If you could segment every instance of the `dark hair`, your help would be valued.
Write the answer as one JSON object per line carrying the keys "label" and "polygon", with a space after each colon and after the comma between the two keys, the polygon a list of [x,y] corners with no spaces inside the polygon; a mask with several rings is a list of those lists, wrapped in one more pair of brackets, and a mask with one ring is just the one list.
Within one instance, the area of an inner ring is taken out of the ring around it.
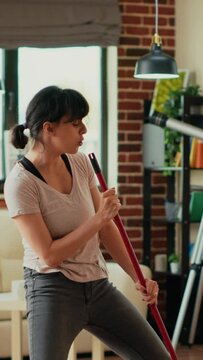
{"label": "dark hair", "polygon": [[67,121],[72,122],[77,119],[82,119],[88,114],[89,110],[89,106],[87,100],[78,91],[71,89],[61,89],[56,86],[50,86],[45,88],[44,88],[37,93],[30,102],[27,108],[26,115],[26,123],[23,125],[15,125],[12,130],[12,134],[11,141],[13,145],[17,148],[24,148],[28,141],[28,137],[24,133],[25,128],[28,128],[30,131],[30,135],[33,139],[37,140],[42,129],[44,121],[57,122],[65,115],[69,116]]}

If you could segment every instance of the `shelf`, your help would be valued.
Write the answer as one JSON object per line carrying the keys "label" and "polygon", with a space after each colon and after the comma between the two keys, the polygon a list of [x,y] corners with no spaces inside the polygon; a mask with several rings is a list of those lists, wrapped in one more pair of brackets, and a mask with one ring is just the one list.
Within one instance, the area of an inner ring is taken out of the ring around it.
{"label": "shelf", "polygon": [[155,171],[175,171],[173,172],[178,171],[182,171],[182,167],[145,167],[146,170]]}
{"label": "shelf", "polygon": [[[146,170],[153,171],[169,171],[180,172],[182,171],[182,167],[145,167]],[[190,168],[191,171],[203,171],[203,168]]]}
{"label": "shelf", "polygon": [[171,224],[182,223],[182,220],[175,219],[173,220],[169,220],[166,218],[155,218],[151,217],[152,218],[148,219],[145,220],[149,222],[150,220],[152,224],[157,225],[164,225]]}
{"label": "shelf", "polygon": [[153,273],[155,277],[160,277],[158,276],[164,277],[162,276],[173,277],[180,277],[182,276],[181,273],[172,273],[169,271],[154,271]]}
{"label": "shelf", "polygon": [[191,185],[190,190],[190,192],[194,191],[199,192],[203,191],[203,186],[199,185]]}
{"label": "shelf", "polygon": [[[153,218],[145,219],[146,224],[147,223],[151,223],[151,225],[161,226],[165,225],[169,224],[167,225],[174,224],[182,224],[182,219],[178,220],[179,219],[175,220],[168,220],[165,218],[155,218],[151,217]],[[201,222],[199,221],[195,221],[188,219],[188,222],[191,224],[198,224]]]}

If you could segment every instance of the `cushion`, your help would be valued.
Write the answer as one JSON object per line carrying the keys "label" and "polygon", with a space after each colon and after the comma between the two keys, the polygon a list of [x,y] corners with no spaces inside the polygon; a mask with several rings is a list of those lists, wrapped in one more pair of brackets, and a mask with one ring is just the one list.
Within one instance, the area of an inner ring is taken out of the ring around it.
{"label": "cushion", "polygon": [[2,292],[10,292],[11,290],[11,286],[12,280],[19,280],[23,279],[23,260],[21,259],[9,259],[3,258],[0,260],[1,276],[1,280]]}

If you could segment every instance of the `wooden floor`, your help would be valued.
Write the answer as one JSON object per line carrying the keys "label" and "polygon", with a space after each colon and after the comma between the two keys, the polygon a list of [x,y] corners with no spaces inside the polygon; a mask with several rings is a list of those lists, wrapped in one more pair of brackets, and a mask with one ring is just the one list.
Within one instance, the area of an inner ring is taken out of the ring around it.
{"label": "wooden floor", "polygon": [[[189,348],[188,346],[179,346],[176,351],[178,359],[179,360],[203,360],[203,344],[199,345],[196,345],[196,344]],[[109,355],[105,357],[105,360],[124,360],[117,356],[115,356]],[[81,354],[79,355],[78,356],[78,360],[98,360],[96,359],[92,359],[86,355],[82,356]],[[27,357],[23,359],[26,360],[30,360]],[[9,359],[4,359],[7,360]]]}
{"label": "wooden floor", "polygon": [[[203,360],[203,344],[199,345],[196,345],[196,344],[191,347],[185,346],[178,346],[176,352],[178,359],[179,360]],[[86,353],[85,355],[79,354],[77,358],[79,359],[77,360],[98,360],[96,359],[91,359]],[[105,360],[123,360],[123,359],[117,356],[110,355],[108,354],[105,358]],[[22,359],[26,360],[29,360],[29,357],[25,357]],[[10,360],[8,359],[1,359],[4,360]]]}
{"label": "wooden floor", "polygon": [[203,360],[203,345],[194,345],[190,348],[187,346],[183,346],[178,348],[177,351],[178,360]]}
{"label": "wooden floor", "polygon": [[[203,345],[193,345],[193,346],[189,348],[188,346],[180,346],[178,347],[176,352],[177,354],[178,360],[203,360]],[[106,357],[106,359],[104,360],[122,360],[122,359],[116,356],[111,356],[113,357]]]}

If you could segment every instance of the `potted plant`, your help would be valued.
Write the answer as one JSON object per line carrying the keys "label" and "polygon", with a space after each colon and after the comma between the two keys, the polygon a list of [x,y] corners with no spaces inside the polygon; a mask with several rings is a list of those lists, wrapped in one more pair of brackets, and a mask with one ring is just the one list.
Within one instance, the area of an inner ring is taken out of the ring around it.
{"label": "potted plant", "polygon": [[[176,119],[180,117],[182,113],[182,101],[183,95],[194,96],[200,96],[201,91],[199,85],[192,86],[188,86],[185,88],[177,90],[170,90],[168,100],[164,103],[163,108],[163,113],[169,117],[176,118]],[[176,155],[181,152],[181,135],[179,132],[166,128],[165,131],[165,167],[173,167],[177,165]],[[167,175],[171,175],[171,171],[167,171],[163,174]]]}
{"label": "potted plant", "polygon": [[168,258],[168,261],[170,265],[170,269],[171,273],[176,274],[180,272],[180,257],[179,255],[175,253],[171,253]]}

